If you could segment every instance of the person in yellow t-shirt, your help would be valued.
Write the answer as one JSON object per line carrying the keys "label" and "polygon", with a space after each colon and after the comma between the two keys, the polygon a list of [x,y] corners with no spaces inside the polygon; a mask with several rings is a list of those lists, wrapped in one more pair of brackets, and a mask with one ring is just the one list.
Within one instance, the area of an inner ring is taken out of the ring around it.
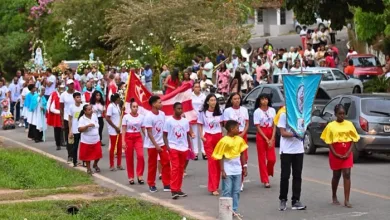
{"label": "person in yellow t-shirt", "polygon": [[325,143],[329,145],[329,162],[330,166],[333,171],[332,186],[332,196],[333,204],[340,204],[337,198],[337,190],[341,174],[343,174],[344,188],[344,194],[345,196],[344,205],[349,208],[353,208],[352,207],[349,201],[351,184],[351,180],[350,177],[351,173],[351,169],[353,166],[353,155],[352,151],[353,147],[352,143],[357,142],[360,138],[352,122],[348,121],[344,119],[345,115],[345,110],[344,105],[340,104],[336,105],[334,111],[337,118],[336,120],[328,124],[322,133],[321,138]]}
{"label": "person in yellow t-shirt", "polygon": [[222,179],[222,183],[223,197],[231,197],[233,200],[233,210],[235,216],[241,216],[237,212],[238,208],[241,183],[242,175],[247,177],[247,167],[245,157],[243,153],[248,147],[244,139],[239,136],[239,122],[232,120],[228,120],[225,125],[225,129],[227,130],[227,136],[223,137],[217,144],[212,154],[212,158],[220,161],[221,173]]}

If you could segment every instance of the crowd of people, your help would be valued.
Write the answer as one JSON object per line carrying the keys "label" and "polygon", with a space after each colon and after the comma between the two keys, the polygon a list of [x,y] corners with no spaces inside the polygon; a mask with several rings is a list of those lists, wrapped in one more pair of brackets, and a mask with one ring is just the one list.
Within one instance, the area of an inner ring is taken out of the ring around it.
{"label": "crowd of people", "polygon": [[[215,196],[221,195],[233,198],[233,211],[237,214],[240,193],[244,188],[244,179],[247,175],[249,114],[247,109],[241,105],[242,94],[246,93],[257,84],[281,82],[280,74],[295,68],[300,68],[303,60],[305,67],[321,63],[323,58],[337,56],[337,49],[331,45],[318,47],[318,51],[314,51],[309,42],[304,52],[301,47],[291,48],[289,52],[283,49],[275,50],[267,40],[265,45],[256,51],[251,62],[234,54],[231,60],[227,59],[221,49],[217,54],[217,69],[207,56],[204,60],[199,56],[193,60],[193,65],[185,70],[181,81],[178,67],[171,70],[165,65],[160,75],[160,87],[165,95],[170,93],[184,83],[190,83],[193,89],[192,100],[193,107],[198,113],[196,121],[188,121],[183,115],[183,107],[181,103],[173,103],[173,116],[167,117],[162,110],[161,97],[153,95],[149,100],[150,110],[144,116],[138,112],[139,103],[131,99],[129,114],[124,114],[124,104],[117,92],[125,87],[131,70],[123,68],[119,71],[112,69],[105,74],[99,72],[97,68],[85,69],[83,76],[70,69],[60,76],[54,76],[50,69],[38,77],[18,71],[8,88],[4,87],[5,81],[0,81],[0,101],[10,99],[11,114],[15,114],[14,120],[28,132],[28,138],[38,143],[44,141],[47,126],[53,127],[56,150],[61,150],[61,146],[66,146],[68,161],[75,166],[85,166],[88,174],[101,172],[99,161],[103,156],[102,147],[103,126],[107,125],[110,149],[108,166],[111,171],[126,170],[122,164],[122,150],[124,154],[129,185],[146,183],[143,177],[146,166],[148,171],[146,182],[151,193],[157,192],[156,181],[157,169],[162,182],[164,191],[172,192],[172,200],[188,196],[182,189],[183,179],[190,160],[199,160],[199,155],[208,163],[208,191]],[[280,130],[281,179],[280,186],[280,211],[286,210],[290,175],[292,170],[293,182],[292,209],[302,210],[307,207],[300,202],[304,147],[302,140],[287,124],[285,107],[276,112],[272,105],[272,101],[268,94],[260,94],[256,101],[253,122],[256,127],[256,142],[260,181],[266,189],[271,187],[270,176],[274,176],[274,167],[276,160],[275,148],[276,128]],[[350,189],[351,142],[356,142],[359,137],[350,125],[343,119],[343,107],[339,106],[334,110],[338,118],[336,122],[329,124],[322,137],[331,146],[330,161],[334,174],[332,185],[337,185],[341,174],[348,181],[344,182],[345,190]],[[151,90],[153,73],[149,64],[136,73],[143,81],[146,88]],[[228,97],[224,110],[219,104],[217,97],[210,88],[216,83],[219,92]],[[349,191],[344,204],[350,208]],[[335,187],[333,197],[334,204],[338,202]],[[146,163],[144,157],[144,147],[148,155]],[[327,65],[336,63],[325,61]],[[219,188],[222,179],[222,189]]]}

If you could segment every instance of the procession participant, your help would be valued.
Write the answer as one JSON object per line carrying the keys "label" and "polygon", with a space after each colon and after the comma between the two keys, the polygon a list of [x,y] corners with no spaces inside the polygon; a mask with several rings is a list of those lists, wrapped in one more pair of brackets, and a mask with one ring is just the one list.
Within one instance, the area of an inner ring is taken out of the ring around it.
{"label": "procession participant", "polygon": [[281,137],[280,140],[280,148],[281,172],[280,189],[280,193],[279,197],[280,203],[279,210],[284,212],[287,208],[287,198],[289,187],[289,182],[291,171],[292,169],[292,174],[293,178],[292,183],[292,188],[293,192],[292,199],[292,210],[305,210],[307,207],[300,202],[301,190],[302,179],[303,159],[304,153],[303,140],[296,135],[289,127],[287,123],[287,119],[286,115],[285,108],[281,108],[278,112],[274,120],[278,121],[277,126],[280,130]]}
{"label": "procession participant", "polygon": [[145,116],[138,114],[138,105],[133,98],[130,102],[131,113],[124,115],[122,122],[122,141],[125,152],[126,159],[127,173],[130,185],[134,185],[134,151],[136,152],[137,158],[137,165],[136,170],[137,180],[140,185],[144,184],[143,176],[145,163],[144,160],[143,146],[142,133],[144,136],[144,129],[142,125]]}
{"label": "procession participant", "polygon": [[85,103],[89,103],[93,92],[94,92],[92,84],[92,81],[88,81],[86,84],[86,89],[83,93],[82,98],[82,102]]}
{"label": "procession participant", "polygon": [[183,108],[181,103],[177,102],[173,104],[174,111],[174,115],[166,120],[164,124],[163,137],[164,143],[169,152],[170,159],[171,163],[171,178],[170,183],[172,195],[172,199],[176,199],[180,197],[185,197],[188,195],[182,191],[181,186],[182,188],[183,177],[190,145],[190,132],[189,121],[185,118],[182,117],[183,112]]}
{"label": "procession participant", "polygon": [[[202,156],[205,161],[207,157],[205,153],[203,142],[201,139],[201,134],[199,133],[198,124],[196,120],[190,122],[191,128],[194,133],[195,136],[192,140],[193,151],[196,156],[195,156],[194,160],[198,160],[199,148],[201,148]],[[202,109],[202,106],[204,103],[206,97],[200,90],[200,84],[199,82],[195,82],[193,86],[192,100],[192,104],[194,109],[198,114]]]}
{"label": "procession participant", "polygon": [[89,72],[86,79],[88,80],[86,81],[92,80],[90,79],[98,78],[98,80],[103,79],[103,76],[101,72],[97,70],[96,66],[93,66],[91,72]]}
{"label": "procession participant", "polygon": [[52,73],[52,71],[49,67],[46,71],[47,75],[45,78],[44,82],[45,88],[45,96],[46,100],[48,100],[51,94],[55,91],[56,87],[56,78]]}
{"label": "procession participant", "polygon": [[333,204],[340,204],[337,198],[337,190],[339,182],[341,175],[343,175],[344,185],[344,207],[353,208],[349,201],[351,185],[351,169],[353,166],[353,155],[352,151],[353,147],[353,142],[356,143],[360,138],[353,124],[349,121],[344,119],[346,114],[345,108],[341,103],[335,106],[334,112],[337,119],[334,121],[328,124],[322,133],[321,138],[325,143],[329,145],[329,161],[330,167],[333,171],[333,175],[331,183],[332,185],[332,196]]}
{"label": "procession participant", "polygon": [[121,82],[127,83],[128,78],[129,74],[126,69],[126,67],[122,67],[121,70],[120,76],[121,80]]}
{"label": "procession participant", "polygon": [[108,132],[110,140],[109,157],[110,168],[111,172],[116,170],[114,164],[114,155],[116,149],[117,161],[117,169],[120,170],[124,170],[124,169],[121,164],[122,156],[122,141],[120,124],[121,112],[120,102],[121,102],[120,96],[118,93],[114,93],[116,94],[111,95],[110,101],[111,101],[107,109],[106,120],[108,124]]}
{"label": "procession participant", "polygon": [[68,115],[68,119],[69,127],[71,130],[68,137],[69,139],[73,139],[72,150],[73,159],[73,163],[74,167],[77,167],[78,163],[77,162],[77,157],[80,139],[80,133],[78,130],[78,120],[81,110],[82,112],[83,107],[81,98],[81,94],[79,92],[75,92],[73,95],[75,103],[75,104],[70,107],[69,110]]}
{"label": "procession participant", "polygon": [[214,66],[209,57],[205,57],[205,63],[204,67],[201,67],[201,70],[203,70],[203,74],[206,75],[207,79],[215,81],[216,80],[212,78],[216,76],[213,76],[213,70]]}
{"label": "procession participant", "polygon": [[34,116],[32,117],[36,118],[36,127],[35,140],[36,144],[38,142],[46,141],[43,139],[46,131],[47,130],[46,113],[47,102],[45,96],[44,97],[45,91],[45,87],[41,86],[40,89],[38,97],[38,106],[34,112]]}
{"label": "procession participant", "polygon": [[159,82],[160,88],[162,91],[164,95],[165,93],[165,89],[166,91],[165,84],[164,86],[166,78],[170,75],[170,72],[167,66],[168,65],[163,65],[162,67],[162,71],[159,77]]}
{"label": "procession participant", "polygon": [[219,162],[211,157],[215,147],[220,139],[222,138],[222,114],[216,96],[213,94],[209,94],[206,98],[203,104],[202,111],[198,114],[199,134],[203,142],[208,162],[208,191],[212,193],[212,195],[217,196],[219,195],[218,188],[219,188],[221,171]]}
{"label": "procession participant", "polygon": [[238,68],[235,72],[235,74],[230,83],[229,88],[230,93],[237,93],[241,92],[242,81],[243,81],[241,74],[241,70]]}
{"label": "procession participant", "polygon": [[[103,117],[106,113],[105,102],[104,104],[103,96],[101,92],[97,90],[95,90],[92,94],[92,95],[89,102],[92,107],[94,113],[97,115],[99,123],[99,133],[100,141],[102,141],[102,134],[104,126],[104,122]],[[105,146],[105,144],[101,143],[101,146]]]}
{"label": "procession participant", "polygon": [[258,156],[259,169],[260,179],[263,184],[265,188],[270,188],[270,185],[268,176],[273,176],[274,172],[274,166],[276,161],[275,148],[275,136],[276,130],[273,122],[276,114],[275,108],[272,108],[272,103],[270,98],[268,94],[261,93],[257,99],[255,105],[255,111],[253,116],[254,124],[256,127],[257,132],[256,135],[256,141]]}
{"label": "procession participant", "polygon": [[146,64],[144,69],[142,73],[145,77],[145,87],[149,90],[147,91],[152,92],[152,84],[153,74],[150,64]]}
{"label": "procession participant", "polygon": [[233,206],[232,208],[234,216],[241,216],[238,212],[237,214],[240,197],[240,190],[242,175],[247,176],[247,167],[245,159],[244,151],[247,150],[248,146],[244,139],[239,136],[239,122],[232,120],[228,120],[225,125],[225,129],[227,130],[227,136],[223,137],[218,143],[213,152],[212,158],[220,161],[222,179],[223,197],[231,197],[233,200]]}
{"label": "procession participant", "polygon": [[70,71],[72,70],[69,70],[68,79],[66,80],[73,80],[74,84],[74,89],[77,91],[81,91],[82,88],[79,81],[75,79],[75,78],[72,72]]}
{"label": "procession participant", "polygon": [[162,182],[164,187],[164,191],[168,192],[171,191],[170,184],[170,162],[168,150],[164,144],[163,137],[163,129],[165,121],[165,115],[160,109],[162,108],[161,99],[159,96],[151,96],[149,100],[149,104],[153,109],[145,115],[144,124],[143,124],[147,131],[144,141],[144,148],[148,148],[148,173],[147,182],[149,186],[149,190],[153,193],[158,191],[155,185],[156,172],[157,168],[157,155],[161,156],[160,157],[160,161],[162,168]]}
{"label": "procession participant", "polygon": [[[2,100],[7,100],[9,97],[9,91],[6,85],[5,86],[5,82],[4,78],[0,78],[0,102],[4,101]],[[1,104],[0,106],[0,112],[1,110]]]}
{"label": "procession participant", "polygon": [[28,137],[30,140],[34,140],[35,138],[34,134],[35,135],[36,126],[37,125],[33,124],[32,125],[33,113],[38,104],[37,100],[38,94],[36,94],[36,89],[35,84],[31,84],[27,86],[30,92],[26,95],[25,103],[26,113],[27,122],[29,125],[28,133]]}
{"label": "procession participant", "polygon": [[107,110],[109,103],[110,105],[110,99],[113,94],[117,93],[118,89],[118,88],[115,82],[115,74],[111,73],[108,76],[107,81],[106,94],[105,92],[106,98],[105,97],[106,102],[106,108]]}
{"label": "procession participant", "polygon": [[175,67],[170,75],[168,75],[165,81],[164,85],[166,90],[165,91],[165,95],[166,95],[172,92],[180,86],[179,71],[180,70],[176,67]]}
{"label": "procession participant", "polygon": [[14,120],[15,122],[19,122],[20,118],[20,102],[19,100],[21,91],[20,84],[18,84],[18,79],[16,76],[12,79],[14,80],[9,84],[8,88],[10,95],[11,102],[10,109],[11,112],[14,116],[15,114]]}
{"label": "procession participant", "polygon": [[312,45],[309,42],[307,45],[306,51],[305,49],[304,55],[306,63],[306,66],[311,67],[315,67],[315,61],[314,63],[315,57],[315,51],[316,50],[312,49]]}
{"label": "procession participant", "polygon": [[[229,120],[233,120],[238,122],[239,124],[239,129],[240,133],[239,136],[243,138],[246,142],[247,143],[248,142],[247,138],[247,134],[249,126],[249,116],[248,111],[245,107],[241,106],[240,107],[241,101],[241,96],[237,93],[232,93],[227,101],[224,112],[223,113],[223,120],[225,123]],[[247,163],[243,164],[243,165],[247,164],[248,158],[248,154],[247,150],[244,151],[245,161]],[[245,179],[242,179],[242,183],[241,190],[242,191],[244,187],[243,180]]]}
{"label": "procession participant", "polygon": [[320,46],[320,42],[321,32],[320,30],[319,32],[317,27],[311,34],[312,43],[314,51],[316,52],[319,46]]}
{"label": "procession participant", "polygon": [[305,26],[303,26],[299,34],[300,34],[302,45],[302,46],[305,50],[306,47],[307,37],[307,27]]}
{"label": "procession participant", "polygon": [[218,81],[217,83],[219,92],[224,96],[227,96],[229,91],[229,86],[230,72],[227,68],[225,63],[222,63],[217,71],[217,75]]}
{"label": "procession participant", "polygon": [[61,143],[62,127],[61,123],[62,119],[61,120],[60,103],[60,96],[61,88],[65,89],[64,85],[60,85],[58,89],[53,92],[50,96],[48,102],[48,106],[47,123],[48,125],[53,127],[54,129],[54,136],[56,144],[56,150],[61,150]]}
{"label": "procession participant", "polygon": [[60,110],[61,118],[62,122],[61,123],[64,130],[64,137],[67,148],[68,156],[68,163],[70,163],[73,161],[72,154],[72,145],[68,143],[67,137],[69,136],[68,115],[67,115],[71,106],[75,104],[74,100],[73,95],[76,92],[74,88],[74,81],[71,79],[67,79],[66,84],[68,89],[60,95]]}
{"label": "procession participant", "polygon": [[94,161],[93,167],[97,173],[100,172],[100,168],[98,167],[98,163],[102,156],[102,150],[101,148],[98,130],[99,126],[99,123],[96,115],[93,113],[91,105],[87,104],[83,106],[83,110],[80,112],[78,126],[78,131],[82,134],[80,135],[79,158],[82,161],[86,161],[87,173],[91,175],[93,174],[91,167],[91,161]]}
{"label": "procession participant", "polygon": [[190,84],[192,88],[194,81],[190,78],[190,74],[192,74],[186,70],[183,72],[183,79],[181,83],[181,85]]}
{"label": "procession participant", "polygon": [[22,115],[24,123],[25,131],[27,133],[29,129],[28,122],[27,123],[28,109],[28,105],[27,96],[30,92],[30,90],[28,86],[27,80],[23,85],[25,87],[22,90],[21,97],[22,107],[23,105]]}

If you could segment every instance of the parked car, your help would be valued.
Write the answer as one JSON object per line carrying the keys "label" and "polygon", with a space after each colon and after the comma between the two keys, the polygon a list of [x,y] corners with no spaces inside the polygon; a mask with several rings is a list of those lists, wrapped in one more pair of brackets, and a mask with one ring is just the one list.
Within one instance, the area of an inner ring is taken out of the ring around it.
{"label": "parked car", "polygon": [[326,20],[321,19],[316,13],[315,15],[316,19],[316,23],[309,25],[304,24],[300,24],[295,18],[294,23],[295,30],[297,34],[300,34],[301,29],[302,31],[303,26],[305,26],[311,31],[317,28],[320,30],[323,28],[329,27],[329,26],[331,22]]}
{"label": "parked car", "polygon": [[[285,101],[283,88],[283,84],[263,84],[258,86],[253,89],[244,97],[242,101],[242,105],[248,109],[249,119],[249,128],[248,133],[252,134],[256,134],[256,128],[253,122],[253,116],[255,109],[255,103],[258,96],[262,93],[270,94],[273,108],[277,111],[283,106],[285,105]],[[331,99],[325,90],[321,86],[317,92],[316,98],[314,104],[314,109],[321,109],[327,101]],[[276,140],[276,146],[279,146],[280,135],[278,130],[275,140]]]}
{"label": "parked car", "polygon": [[334,107],[338,104],[343,104],[346,111],[345,119],[352,122],[360,136],[360,139],[356,145],[353,145],[353,151],[354,160],[356,163],[362,154],[369,154],[373,152],[390,154],[390,94],[355,94],[351,95],[341,95],[334,98],[326,104],[326,106],[321,110],[315,110],[313,113],[312,121],[307,130],[304,141],[305,154],[314,154],[317,148],[328,147],[320,138],[322,132],[328,123],[335,119],[334,112]]}
{"label": "parked car", "polygon": [[[323,74],[322,80],[320,85],[324,88],[331,97],[334,97],[338,95],[344,94],[363,93],[363,84],[360,80],[352,78],[344,74],[343,72],[336,68],[322,67],[315,67],[311,68],[305,68],[302,73],[319,73]],[[296,71],[291,73],[298,73],[302,71]]]}
{"label": "parked car", "polygon": [[358,54],[354,55],[351,55],[347,58],[346,59],[344,65],[345,66],[349,63],[349,59],[353,61],[354,68],[355,66],[354,74],[349,77],[351,77],[359,79],[364,82],[365,82],[375,77],[375,76],[382,75],[383,73],[382,65],[376,56],[371,54]]}

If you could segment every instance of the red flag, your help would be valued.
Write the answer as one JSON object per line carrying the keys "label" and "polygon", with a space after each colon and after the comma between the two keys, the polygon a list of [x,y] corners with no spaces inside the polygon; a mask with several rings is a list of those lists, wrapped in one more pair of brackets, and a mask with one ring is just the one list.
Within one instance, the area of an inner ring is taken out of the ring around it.
{"label": "red flag", "polygon": [[107,88],[106,99],[106,109],[107,109],[109,104],[110,104],[111,95],[116,94],[118,89],[117,86],[113,80],[108,86]]}
{"label": "red flag", "polygon": [[[171,116],[174,112],[173,107],[174,103],[178,102],[182,103],[184,113],[186,118],[190,121],[195,121],[197,118],[197,113],[194,109],[192,105],[192,89],[191,84],[185,84],[168,94],[160,96],[163,105],[162,110],[167,116]],[[134,73],[130,73],[128,85],[129,85],[126,102],[126,112],[129,113],[130,111],[130,101],[133,97],[139,106],[139,113],[144,115],[147,113],[144,111],[150,111],[151,107],[148,102],[149,99],[152,95],[142,83],[138,77]]]}

